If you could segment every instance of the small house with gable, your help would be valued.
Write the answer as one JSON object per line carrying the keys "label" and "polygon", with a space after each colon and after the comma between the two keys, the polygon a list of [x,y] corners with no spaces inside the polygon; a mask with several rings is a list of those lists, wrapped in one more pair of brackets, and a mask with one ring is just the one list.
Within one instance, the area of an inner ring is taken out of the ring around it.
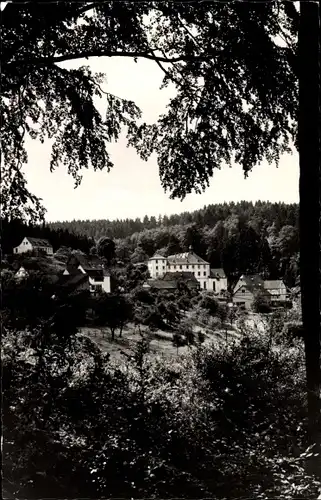
{"label": "small house with gable", "polygon": [[24,237],[22,241],[18,246],[13,248],[13,255],[29,252],[43,253],[49,255],[53,255],[53,248],[49,240],[45,239],[29,237]]}
{"label": "small house with gable", "polygon": [[265,289],[264,285],[264,281],[262,277],[258,275],[242,275],[236,285],[233,292],[233,303],[246,309],[251,309],[251,308],[256,297],[259,296],[265,299],[270,303],[271,296],[268,290]]}

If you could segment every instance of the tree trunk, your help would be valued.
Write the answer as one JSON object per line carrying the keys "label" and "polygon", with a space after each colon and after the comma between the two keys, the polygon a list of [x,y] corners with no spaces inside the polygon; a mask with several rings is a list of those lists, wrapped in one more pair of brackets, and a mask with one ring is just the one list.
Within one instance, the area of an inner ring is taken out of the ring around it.
{"label": "tree trunk", "polygon": [[320,40],[320,2],[300,2],[299,59],[299,114],[298,118],[300,169],[300,269],[302,304],[302,315],[304,331],[309,427],[310,440],[320,446],[320,386],[321,382],[320,371],[320,289],[321,262],[320,257],[320,114],[320,54],[319,50]]}

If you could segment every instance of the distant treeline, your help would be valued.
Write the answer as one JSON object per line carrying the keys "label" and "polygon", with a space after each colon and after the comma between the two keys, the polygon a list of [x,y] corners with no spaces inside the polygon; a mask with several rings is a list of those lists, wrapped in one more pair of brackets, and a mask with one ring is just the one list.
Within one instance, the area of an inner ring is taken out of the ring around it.
{"label": "distant treeline", "polygon": [[205,206],[204,208],[193,212],[184,212],[180,214],[174,214],[170,216],[149,217],[147,215],[143,218],[116,220],[111,221],[107,219],[91,220],[80,220],[66,221],[50,223],[48,226],[54,229],[66,229],[72,233],[83,235],[97,240],[101,237],[106,236],[116,239],[122,239],[147,229],[153,229],[162,226],[171,226],[184,225],[196,223],[201,227],[209,226],[214,227],[218,221],[225,220],[234,214],[242,221],[252,222],[259,231],[266,227],[271,226],[274,222],[277,232],[285,225],[298,226],[298,204],[272,203],[259,201],[254,204],[251,202],[244,201],[236,203],[232,202]]}

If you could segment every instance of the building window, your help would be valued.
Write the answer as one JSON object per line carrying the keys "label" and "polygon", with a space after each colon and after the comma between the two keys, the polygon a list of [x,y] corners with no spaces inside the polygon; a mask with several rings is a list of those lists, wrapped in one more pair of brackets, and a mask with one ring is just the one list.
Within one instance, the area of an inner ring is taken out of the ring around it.
{"label": "building window", "polygon": [[180,265],[179,268],[182,269],[182,265]]}
{"label": "building window", "polygon": [[200,274],[202,273],[198,272],[198,276],[200,276]]}
{"label": "building window", "polygon": [[245,289],[243,287],[242,292],[243,293],[245,293]]}
{"label": "building window", "polygon": [[158,270],[158,266],[156,264],[156,270]]}
{"label": "building window", "polygon": [[158,264],[158,260],[156,258],[156,264]]}
{"label": "building window", "polygon": [[203,284],[205,290],[206,288],[206,282],[204,280],[204,286]]}
{"label": "building window", "polygon": [[165,270],[165,266],[163,264],[163,270]]}
{"label": "building window", "polygon": [[194,269],[194,267],[196,266],[192,265],[192,269]]}
{"label": "building window", "polygon": [[216,284],[214,280],[213,282],[213,291],[217,290],[216,289]]}
{"label": "building window", "polygon": [[202,266],[198,265],[198,269],[200,269],[200,267]]}
{"label": "building window", "polygon": [[156,272],[156,278],[158,276],[158,272]]}
{"label": "building window", "polygon": [[176,265],[174,265],[173,268],[176,269]]}
{"label": "building window", "polygon": [[203,275],[206,276],[206,271],[204,271]]}
{"label": "building window", "polygon": [[186,269],[189,269],[189,265],[186,265]]}

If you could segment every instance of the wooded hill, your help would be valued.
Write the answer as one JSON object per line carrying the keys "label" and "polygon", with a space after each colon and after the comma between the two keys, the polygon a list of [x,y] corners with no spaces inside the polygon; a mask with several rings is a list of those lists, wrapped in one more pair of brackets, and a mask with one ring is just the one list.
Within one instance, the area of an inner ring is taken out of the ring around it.
{"label": "wooded hill", "polygon": [[209,261],[213,268],[223,267],[232,283],[241,273],[254,273],[258,272],[271,279],[283,278],[289,286],[294,286],[298,279],[299,247],[298,214],[299,206],[295,204],[260,202],[255,203],[243,201],[238,203],[227,203],[206,206],[202,209],[190,213],[186,212],[169,216],[149,217],[113,221],[105,220],[77,220],[52,223],[48,226],[55,230],[64,230],[93,239],[97,242],[102,237],[114,238],[116,245],[115,251],[117,259],[128,260],[134,263],[143,261],[158,251],[165,255],[186,251],[191,245],[196,253]]}

